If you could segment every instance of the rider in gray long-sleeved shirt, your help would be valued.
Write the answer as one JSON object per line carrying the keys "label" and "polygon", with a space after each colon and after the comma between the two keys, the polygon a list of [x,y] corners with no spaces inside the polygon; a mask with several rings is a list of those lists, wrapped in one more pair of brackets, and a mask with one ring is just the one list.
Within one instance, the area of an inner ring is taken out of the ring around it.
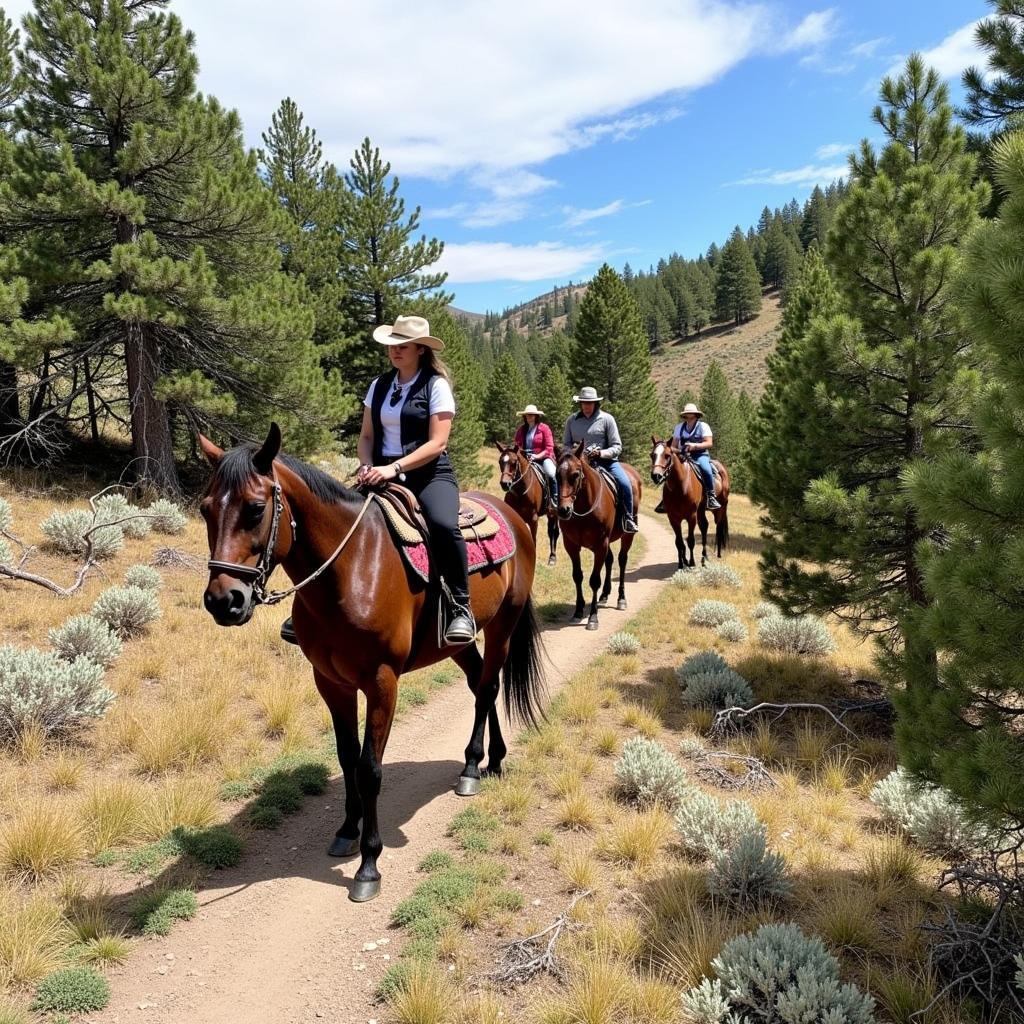
{"label": "rider in gray long-sleeved shirt", "polygon": [[592,387],[582,389],[574,398],[580,405],[580,411],[569,417],[565,425],[564,442],[565,446],[574,446],[583,441],[593,461],[602,465],[612,473],[619,485],[623,514],[623,527],[626,532],[637,533],[637,525],[634,516],[632,484],[618,460],[622,450],[622,444],[617,424],[613,415],[599,409],[600,397]]}

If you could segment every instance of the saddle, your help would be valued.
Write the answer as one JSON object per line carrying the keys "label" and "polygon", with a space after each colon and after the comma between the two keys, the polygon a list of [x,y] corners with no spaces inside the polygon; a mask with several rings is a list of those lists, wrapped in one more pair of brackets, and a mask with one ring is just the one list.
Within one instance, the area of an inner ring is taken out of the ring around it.
{"label": "saddle", "polygon": [[[414,493],[406,487],[389,482],[382,491],[374,491],[374,498],[382,510],[396,537],[404,545],[429,544],[429,529],[421,507]],[[488,540],[499,533],[499,525],[484,506],[460,494],[459,526],[464,538],[467,542]]]}
{"label": "saddle", "polygon": [[593,466],[597,471],[610,491],[614,501],[618,506],[620,494],[618,482],[609,470],[601,466]]}

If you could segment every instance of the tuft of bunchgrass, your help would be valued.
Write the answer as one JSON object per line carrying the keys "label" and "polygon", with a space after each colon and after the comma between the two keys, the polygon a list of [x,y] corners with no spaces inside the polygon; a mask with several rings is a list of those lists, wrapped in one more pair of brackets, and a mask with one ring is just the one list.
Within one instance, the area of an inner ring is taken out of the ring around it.
{"label": "tuft of bunchgrass", "polygon": [[39,893],[24,899],[12,890],[0,889],[0,985],[21,988],[33,984],[63,964],[65,949],[74,936],[59,904],[52,898]]}
{"label": "tuft of bunchgrass", "polygon": [[602,757],[609,757],[614,755],[618,749],[619,739],[618,733],[614,729],[608,728],[604,728],[599,731],[595,737],[594,742],[594,749],[597,754]]}
{"label": "tuft of bunchgrass", "polygon": [[630,815],[618,821],[599,837],[597,847],[602,857],[624,867],[644,869],[651,867],[656,861],[672,833],[672,819],[662,808],[655,807],[636,815]]}
{"label": "tuft of bunchgrass", "polygon": [[78,954],[79,959],[86,963],[107,966],[120,965],[127,960],[131,952],[131,940],[120,934],[104,934],[91,939],[83,945]]}
{"label": "tuft of bunchgrass", "polygon": [[217,797],[215,784],[209,780],[198,776],[185,776],[165,780],[154,792],[144,806],[140,816],[140,833],[144,838],[157,839],[180,827],[187,829],[201,829],[213,824],[217,817]]}
{"label": "tuft of bunchgrass", "polygon": [[452,1011],[458,1000],[458,993],[445,974],[433,965],[418,962],[411,965],[400,985],[396,985],[394,994],[390,999],[390,1015],[395,1024],[452,1024]]}
{"label": "tuft of bunchgrass", "polygon": [[94,854],[106,849],[123,845],[141,835],[140,822],[145,801],[144,793],[138,784],[128,779],[113,778],[94,782],[82,801],[79,811],[87,839],[87,851]]}
{"label": "tuft of bunchgrass", "polygon": [[36,800],[27,803],[16,816],[6,822],[0,832],[0,866],[8,871],[25,875],[29,879],[37,881],[72,863],[85,852],[85,835],[75,815],[64,805]]}

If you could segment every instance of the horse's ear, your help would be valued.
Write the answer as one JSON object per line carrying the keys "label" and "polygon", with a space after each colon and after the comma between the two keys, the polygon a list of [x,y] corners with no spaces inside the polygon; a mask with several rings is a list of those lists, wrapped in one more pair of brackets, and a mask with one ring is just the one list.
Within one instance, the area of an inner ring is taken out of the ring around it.
{"label": "horse's ear", "polygon": [[259,451],[253,457],[253,463],[257,471],[262,475],[269,476],[272,471],[272,464],[280,450],[281,442],[281,432],[277,422],[271,422],[267,437]]}
{"label": "horse's ear", "polygon": [[586,446],[586,440],[584,437],[578,444],[575,449],[574,453],[577,458],[582,459]]}
{"label": "horse's ear", "polygon": [[657,438],[653,433],[651,436],[652,443],[652,447],[656,447],[659,443],[659,442]]}
{"label": "horse's ear", "polygon": [[506,448],[501,442],[496,440],[495,445],[497,449],[501,454],[505,454]]}
{"label": "horse's ear", "polygon": [[216,467],[224,455],[224,451],[199,432],[198,439],[200,447],[211,466]]}

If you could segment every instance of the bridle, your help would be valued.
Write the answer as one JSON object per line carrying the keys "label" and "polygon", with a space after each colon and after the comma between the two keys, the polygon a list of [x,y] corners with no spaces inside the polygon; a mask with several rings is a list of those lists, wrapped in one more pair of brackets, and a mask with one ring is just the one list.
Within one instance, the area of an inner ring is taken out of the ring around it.
{"label": "bridle", "polygon": [[[515,456],[516,468],[516,474],[510,482],[506,493],[513,493],[515,487],[517,483],[527,480],[527,473],[532,472],[537,473],[533,470],[533,466],[523,452],[516,452]],[[522,493],[525,498],[529,487],[524,483]],[[527,468],[524,472],[522,459],[526,461]],[[541,485],[543,495],[543,485],[538,476],[538,481]]]}
{"label": "bridle", "polygon": [[[596,506],[597,499],[592,503],[591,507],[584,512],[578,512],[575,507],[579,494],[581,488],[585,479],[585,469],[582,457],[576,459],[580,463],[579,478],[575,488],[572,492],[572,502],[570,506],[571,515],[582,518],[591,513]],[[598,493],[600,496],[600,489]]]}
{"label": "bridle", "polygon": [[[359,525],[373,497],[372,492],[368,493],[352,525],[328,559],[302,581],[285,590],[268,592],[267,585],[276,565],[274,558],[284,506],[281,486],[275,473],[272,500],[272,510],[269,536],[254,566],[212,559],[207,562],[209,570],[227,573],[242,580],[251,582],[254,604],[271,606],[278,603],[319,578],[339,556]],[[289,518],[292,535],[289,553],[294,546],[297,535],[297,523],[290,513]]]}

